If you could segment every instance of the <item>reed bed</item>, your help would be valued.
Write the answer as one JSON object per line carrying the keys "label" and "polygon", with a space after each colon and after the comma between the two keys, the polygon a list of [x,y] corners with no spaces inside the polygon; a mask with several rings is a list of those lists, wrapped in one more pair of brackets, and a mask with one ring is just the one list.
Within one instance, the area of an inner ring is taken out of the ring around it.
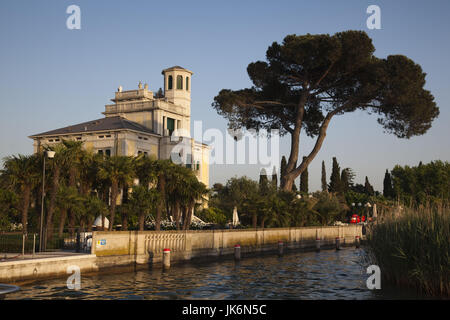
{"label": "reed bed", "polygon": [[413,209],[407,207],[400,211],[385,214],[380,220],[370,226],[367,237],[367,244],[369,259],[380,267],[382,279],[391,285],[414,288],[426,295],[444,297],[448,298],[450,294],[450,259],[449,255],[450,243],[450,206],[422,207]]}

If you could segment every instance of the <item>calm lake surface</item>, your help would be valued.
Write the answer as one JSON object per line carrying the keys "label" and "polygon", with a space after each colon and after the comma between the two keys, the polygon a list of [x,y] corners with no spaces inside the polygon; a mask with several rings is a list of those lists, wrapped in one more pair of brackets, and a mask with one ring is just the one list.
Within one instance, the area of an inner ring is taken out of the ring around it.
{"label": "calm lake surface", "polygon": [[366,272],[367,265],[363,265],[363,249],[345,248],[339,251],[325,249],[320,252],[291,252],[281,257],[274,255],[263,255],[255,257],[244,257],[238,264],[231,260],[189,263],[173,266],[168,272],[158,268],[141,270],[133,272],[109,273],[86,276],[81,275],[81,290],[68,290],[65,278],[44,281],[21,286],[21,291],[8,295],[5,299],[313,299],[419,299],[423,298],[412,292],[385,288],[382,283],[382,290],[368,290],[365,283],[369,276]]}

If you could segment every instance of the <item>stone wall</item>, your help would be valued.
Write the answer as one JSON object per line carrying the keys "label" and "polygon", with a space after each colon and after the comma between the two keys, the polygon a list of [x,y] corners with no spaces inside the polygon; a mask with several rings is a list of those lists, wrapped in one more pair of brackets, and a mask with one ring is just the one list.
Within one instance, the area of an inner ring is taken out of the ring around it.
{"label": "stone wall", "polygon": [[96,255],[105,267],[116,265],[118,261],[115,257],[119,256],[128,257],[122,261],[126,264],[133,260],[136,264],[156,263],[162,261],[162,252],[165,247],[171,249],[171,260],[175,262],[197,258],[229,255],[233,253],[234,245],[239,244],[243,254],[263,252],[277,249],[279,241],[283,241],[288,249],[308,249],[315,248],[316,239],[320,239],[322,247],[333,246],[337,237],[344,239],[346,244],[353,243],[356,236],[362,236],[362,225],[350,225],[348,226],[289,228],[251,229],[217,230],[199,231],[136,231],[94,232],[93,236],[92,253]]}

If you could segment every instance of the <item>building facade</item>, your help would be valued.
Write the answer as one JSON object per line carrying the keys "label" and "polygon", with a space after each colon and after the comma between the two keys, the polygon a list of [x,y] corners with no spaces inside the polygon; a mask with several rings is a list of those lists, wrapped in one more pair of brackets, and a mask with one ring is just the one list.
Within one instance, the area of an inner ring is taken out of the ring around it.
{"label": "building facade", "polygon": [[34,152],[37,153],[45,147],[59,143],[63,140],[82,141],[85,148],[94,152],[109,155],[137,156],[142,154],[160,159],[178,159],[186,166],[192,168],[199,180],[209,187],[209,164],[210,146],[193,140],[190,136],[191,80],[193,73],[179,66],[175,66],[161,71],[164,78],[164,90],[155,94],[148,89],[148,85],[139,83],[137,90],[123,91],[121,85],[117,90],[111,104],[106,105],[102,118],[30,136],[34,141]]}

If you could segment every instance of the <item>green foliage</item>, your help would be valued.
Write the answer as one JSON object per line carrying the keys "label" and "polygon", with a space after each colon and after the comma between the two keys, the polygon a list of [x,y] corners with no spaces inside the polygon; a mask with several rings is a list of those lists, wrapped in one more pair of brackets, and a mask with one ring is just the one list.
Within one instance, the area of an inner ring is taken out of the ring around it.
{"label": "green foliage", "polygon": [[232,219],[232,213],[235,205],[237,207],[241,223],[244,225],[253,227],[258,226],[262,228],[267,227],[281,227],[321,225],[329,225],[337,219],[341,219],[345,214],[348,209],[344,201],[340,199],[335,195],[327,192],[317,193],[311,198],[307,196],[302,197],[294,192],[279,190],[272,188],[268,189],[268,192],[261,193],[260,185],[246,177],[239,178],[231,178],[224,187],[217,190],[212,196],[209,202],[209,209],[217,209],[224,213],[228,221]]}
{"label": "green foliage", "polygon": [[307,194],[308,192],[308,170],[307,168],[301,173],[300,180],[300,192]]}
{"label": "green foliage", "polygon": [[395,166],[391,173],[395,195],[402,201],[409,204],[410,203],[424,204],[428,202],[438,203],[444,201],[449,201],[450,197],[450,162],[433,161],[428,164],[424,164],[420,166],[413,167],[405,166]]}
{"label": "green foliage", "polygon": [[345,207],[341,203],[337,197],[330,193],[324,192],[316,194],[317,201],[313,208],[320,216],[321,224],[324,225],[328,225],[332,224],[332,222],[343,219],[345,215]]}
{"label": "green foliage", "polygon": [[332,172],[330,178],[330,183],[328,189],[329,192],[338,193],[343,191],[341,180],[340,172],[340,168],[338,163],[336,157],[333,157],[332,170]]}
{"label": "green foliage", "polygon": [[[55,158],[46,160],[45,200],[44,205],[45,221],[50,230],[54,230],[56,222],[55,218],[59,219],[60,235],[69,223],[69,230],[74,230],[75,225],[85,229],[90,229],[96,217],[109,215],[111,229],[114,225],[115,213],[120,191],[125,190],[122,201],[118,209],[118,214],[122,219],[123,228],[131,227],[143,229],[145,217],[154,216],[155,202],[162,204],[160,212],[168,218],[175,213],[173,209],[175,203],[184,220],[187,224],[193,208],[198,205],[207,191],[205,185],[199,181],[192,170],[172,163],[168,160],[157,160],[143,157],[107,156],[96,154],[84,149],[80,142],[65,141],[50,148],[56,152]],[[17,210],[22,217],[22,225],[26,226],[32,223],[33,231],[38,230],[42,192],[42,176],[44,153],[31,156],[13,156],[5,159],[4,167],[0,175],[0,230],[8,230],[10,224],[18,222]],[[127,199],[128,194],[126,191],[137,177],[141,186]],[[53,236],[49,231],[48,238]],[[189,224],[183,227],[188,228]]]}
{"label": "green foliage", "polygon": [[[385,58],[374,57],[375,49],[369,36],[363,31],[348,30],[331,35],[325,34],[286,35],[281,44],[274,42],[266,50],[266,61],[256,61],[248,65],[247,71],[253,87],[238,90],[222,89],[214,99],[213,108],[228,120],[228,126],[233,129],[242,128],[260,130],[278,129],[281,135],[290,134],[292,140],[288,166],[290,171],[281,177],[282,187],[289,189],[293,180],[300,175],[317,154],[325,138],[328,125],[334,116],[361,110],[378,116],[377,121],[386,131],[400,138],[408,138],[425,133],[431,126],[432,121],[440,114],[432,93],[425,89],[425,75],[420,66],[404,55],[391,55]],[[297,166],[301,131],[312,137],[317,137],[316,143],[304,162]]]}
{"label": "green foliage", "polygon": [[277,189],[278,185],[278,178],[276,169],[274,166],[273,170],[271,184],[272,184],[272,188]]}
{"label": "green foliage", "polygon": [[327,191],[328,190],[326,178],[326,172],[325,163],[326,162],[322,161],[322,165],[321,178],[321,187],[323,192]]}
{"label": "green foliage", "polygon": [[270,187],[266,172],[264,168],[261,171],[260,175],[259,184],[259,192],[263,195],[268,194],[269,192]]}
{"label": "green foliage", "polygon": [[201,210],[196,213],[196,216],[208,223],[212,223],[217,224],[224,226],[227,222],[227,217],[223,211],[218,208],[213,207],[209,207]]}
{"label": "green foliage", "polygon": [[404,213],[399,216],[385,216],[382,222],[373,225],[369,231],[367,244],[370,254],[371,263],[375,263],[381,267],[383,280],[397,286],[404,286],[414,288],[428,295],[450,297],[450,209],[446,207],[438,207],[434,206],[415,210],[406,208]]}
{"label": "green foliage", "polygon": [[0,230],[6,231],[10,231],[12,226],[10,225],[20,223],[20,216],[19,212],[17,208],[19,204],[19,198],[17,194],[13,192],[8,190],[0,189]]}
{"label": "green foliage", "polygon": [[383,195],[388,198],[393,198],[395,195],[392,182],[391,176],[387,169],[386,168],[385,178],[384,176],[383,185]]}
{"label": "green foliage", "polygon": [[367,176],[365,178],[365,186],[364,184],[365,193],[369,195],[375,195],[375,192],[373,187],[370,183]]}

